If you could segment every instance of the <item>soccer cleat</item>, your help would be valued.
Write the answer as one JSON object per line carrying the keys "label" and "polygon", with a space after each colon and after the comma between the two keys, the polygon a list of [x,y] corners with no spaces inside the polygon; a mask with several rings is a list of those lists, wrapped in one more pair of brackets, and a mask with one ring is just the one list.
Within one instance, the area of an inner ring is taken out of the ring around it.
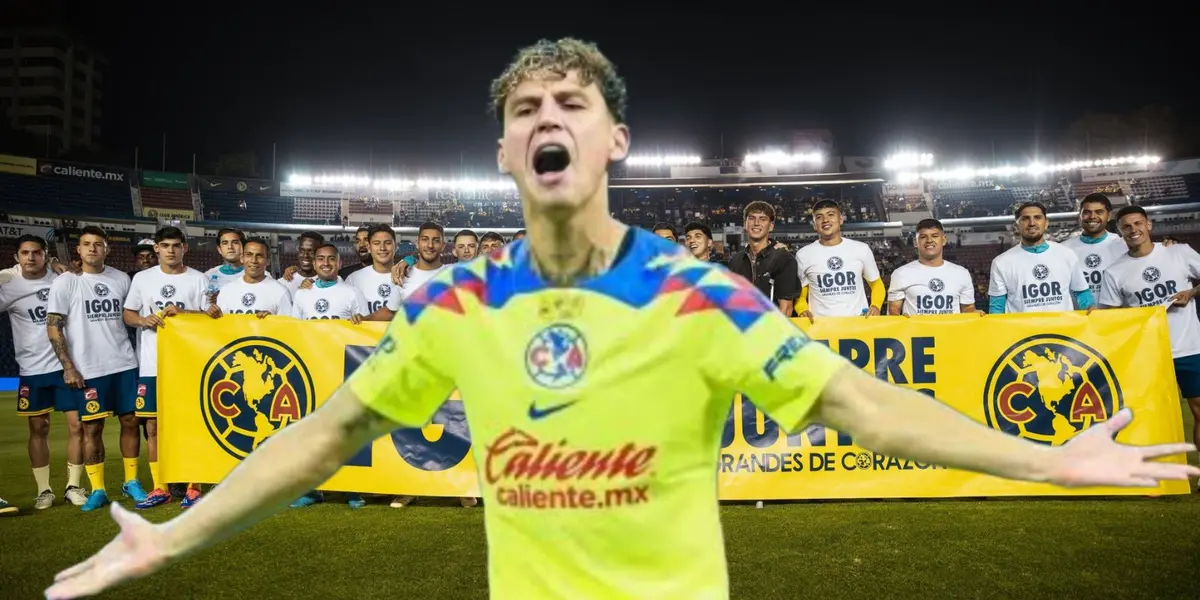
{"label": "soccer cleat", "polygon": [[403,508],[407,506],[412,503],[415,498],[412,496],[396,496],[390,504],[390,508]]}
{"label": "soccer cleat", "polygon": [[87,501],[88,497],[87,493],[83,488],[76,486],[71,486],[66,489],[64,495],[65,499],[75,506],[83,506]]}
{"label": "soccer cleat", "polygon": [[194,505],[200,500],[201,496],[200,490],[194,488],[190,488],[186,490],[184,498],[181,502],[180,505],[182,509],[187,509]]}
{"label": "soccer cleat", "polygon": [[147,494],[137,479],[125,482],[122,486],[122,491],[125,496],[133,499],[136,504],[146,500]]}
{"label": "soccer cleat", "polygon": [[314,491],[300,497],[289,506],[292,508],[305,508],[323,502],[323,493],[319,491]]}
{"label": "soccer cleat", "polygon": [[82,511],[87,512],[101,508],[109,504],[110,500],[105,490],[93,490],[86,502],[81,508]]}
{"label": "soccer cleat", "polygon": [[476,506],[478,502],[477,498],[471,497],[463,497],[459,499],[462,506],[467,508]]}
{"label": "soccer cleat", "polygon": [[55,494],[50,490],[48,489],[41,492],[35,499],[34,508],[38,510],[43,510],[52,507],[55,499]]}
{"label": "soccer cleat", "polygon": [[14,513],[18,512],[18,508],[10,504],[2,498],[0,498],[0,514]]}
{"label": "soccer cleat", "polygon": [[143,510],[151,508],[167,503],[171,502],[171,495],[160,488],[155,488],[143,501],[136,503],[135,508]]}
{"label": "soccer cleat", "polygon": [[351,509],[357,509],[365,507],[367,503],[361,494],[353,493],[348,495],[348,504]]}

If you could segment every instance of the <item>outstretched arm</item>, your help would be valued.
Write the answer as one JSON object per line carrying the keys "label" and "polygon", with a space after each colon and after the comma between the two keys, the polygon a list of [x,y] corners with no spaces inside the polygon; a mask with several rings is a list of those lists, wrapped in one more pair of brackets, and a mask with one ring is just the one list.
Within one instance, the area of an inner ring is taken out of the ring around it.
{"label": "outstretched arm", "polygon": [[818,406],[820,420],[835,429],[851,434],[860,445],[880,453],[1017,480],[1048,483],[1069,487],[1106,486],[1155,487],[1160,480],[1181,480],[1200,475],[1200,469],[1189,465],[1153,462],[1147,459],[1195,451],[1191,444],[1167,444],[1159,446],[1137,447],[1118,444],[1111,438],[1132,420],[1131,411],[1123,410],[1107,422],[1095,426],[1060,447],[1042,446],[986,427],[930,397],[883,382],[848,364],[830,380],[821,393]]}
{"label": "outstretched arm", "polygon": [[343,385],[321,408],[267,440],[196,506],[173,520],[159,524],[151,524],[114,504],[112,510],[121,530],[114,540],[89,559],[58,574],[55,583],[46,593],[48,598],[73,598],[94,594],[127,580],[148,575],[188,554],[221,541],[277,512],[297,497],[319,485],[335,473],[342,464],[372,440],[397,426],[363,404],[347,385]]}

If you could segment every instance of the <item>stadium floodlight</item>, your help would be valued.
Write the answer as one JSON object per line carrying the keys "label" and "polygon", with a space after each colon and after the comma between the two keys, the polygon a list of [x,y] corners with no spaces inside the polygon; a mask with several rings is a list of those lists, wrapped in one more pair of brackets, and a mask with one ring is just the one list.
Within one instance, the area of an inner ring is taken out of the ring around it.
{"label": "stadium floodlight", "polygon": [[313,183],[313,179],[311,176],[299,174],[291,174],[287,182],[292,186],[303,187],[311,186]]}
{"label": "stadium floodlight", "polygon": [[637,166],[660,167],[699,165],[702,160],[700,156],[694,155],[636,155],[627,157],[624,162],[629,166]]}
{"label": "stadium floodlight", "polygon": [[819,152],[793,154],[781,151],[766,151],[764,152],[746,154],[744,162],[747,164],[752,164],[782,167],[791,166],[799,164],[824,164],[824,156]]}
{"label": "stadium floodlight", "polygon": [[900,152],[887,158],[884,162],[884,168],[888,170],[908,170],[916,168],[929,167],[933,166],[934,162],[934,155],[930,153]]}
{"label": "stadium floodlight", "polygon": [[[961,167],[957,169],[922,172],[916,177],[920,179],[937,181],[942,180],[963,180],[975,178],[1009,178],[1019,175],[1039,176],[1072,171],[1084,168],[1106,167],[1128,165],[1136,165],[1144,167],[1161,161],[1160,157],[1151,155],[1116,157],[1094,160],[1080,160],[1048,165],[1035,161],[1024,167],[1005,166],[993,168],[981,168]],[[911,181],[912,171],[905,171],[897,175]]]}

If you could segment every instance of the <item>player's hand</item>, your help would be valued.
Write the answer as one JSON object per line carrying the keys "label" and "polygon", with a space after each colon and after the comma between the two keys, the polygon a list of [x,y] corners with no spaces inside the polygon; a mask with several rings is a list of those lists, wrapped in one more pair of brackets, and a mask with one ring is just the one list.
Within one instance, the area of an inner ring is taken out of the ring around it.
{"label": "player's hand", "polygon": [[1196,296],[1197,288],[1194,288],[1182,291],[1170,297],[1168,301],[1172,306],[1181,307],[1185,306]]}
{"label": "player's hand", "polygon": [[210,304],[206,310],[205,313],[212,318],[216,319],[222,317],[223,313],[219,307],[215,304]]}
{"label": "player's hand", "polygon": [[73,367],[64,368],[63,375],[64,383],[67,387],[75,389],[83,389],[86,382],[79,372]]}
{"label": "player's hand", "polygon": [[162,318],[173,316],[180,314],[180,310],[177,306],[173,305],[168,305],[159,313]]}
{"label": "player's hand", "polygon": [[407,262],[400,260],[394,264],[391,273],[392,284],[399,286],[402,286],[405,278],[407,277],[409,266]]}
{"label": "player's hand", "polygon": [[798,314],[798,318],[807,318],[810,322],[810,324],[815,324],[815,320],[813,314],[809,309]]}
{"label": "player's hand", "polygon": [[363,323],[363,317],[357,314],[353,314],[349,319],[352,324],[357,325]]}
{"label": "player's hand", "polygon": [[45,591],[46,598],[53,600],[76,598],[94,595],[128,580],[147,576],[166,566],[168,562],[167,544],[164,526],[152,524],[113,502],[111,513],[119,528],[117,536],[93,556],[57,574],[53,585]]}
{"label": "player's hand", "polygon": [[267,311],[261,311],[261,310],[255,312],[255,316],[259,319],[263,319],[272,314],[271,312]]}
{"label": "player's hand", "polygon": [[310,278],[305,278],[302,282],[299,287],[299,289],[311,289],[314,284],[314,279]]}
{"label": "player's hand", "polygon": [[1093,304],[1086,309],[1086,315],[1090,315],[1099,308],[1094,304]]}
{"label": "player's hand", "polygon": [[293,265],[286,268],[283,274],[282,278],[287,281],[292,281],[293,278],[298,270],[297,266]]}
{"label": "player's hand", "polygon": [[151,314],[143,317],[139,320],[139,327],[146,329],[156,330],[159,327],[164,325],[162,318],[157,314]]}
{"label": "player's hand", "polygon": [[55,260],[50,263],[49,267],[55,274],[60,275],[66,272],[70,271],[70,264],[65,264],[60,261]]}
{"label": "player's hand", "polygon": [[1161,244],[1165,247],[1169,247],[1177,243],[1174,238],[1167,237],[1162,239]]}
{"label": "player's hand", "polygon": [[781,242],[776,242],[775,246],[774,244],[774,249],[781,250],[787,250],[788,246],[785,244]]}
{"label": "player's hand", "polygon": [[1149,459],[1188,453],[1197,449],[1192,444],[1178,443],[1149,446],[1133,446],[1118,443],[1112,438],[1132,421],[1132,411],[1125,407],[1108,421],[1096,424],[1063,445],[1052,449],[1053,455],[1047,475],[1049,482],[1064,487],[1114,486],[1119,487],[1156,487],[1161,480],[1183,480],[1200,475],[1200,468],[1185,464],[1155,462]]}
{"label": "player's hand", "polygon": [[866,317],[877,316],[881,315],[879,308],[875,307],[876,306],[871,306],[868,310],[864,316]]}

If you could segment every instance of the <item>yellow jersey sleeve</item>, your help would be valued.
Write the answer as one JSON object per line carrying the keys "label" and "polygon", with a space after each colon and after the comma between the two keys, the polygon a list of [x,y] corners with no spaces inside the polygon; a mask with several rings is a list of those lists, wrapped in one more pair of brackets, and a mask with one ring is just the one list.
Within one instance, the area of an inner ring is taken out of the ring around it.
{"label": "yellow jersey sleeve", "polygon": [[[447,319],[439,319],[436,313],[422,314],[410,324],[403,305],[372,354],[350,376],[347,383],[363,404],[400,425],[411,427],[423,427],[455,388],[453,373],[449,372],[450,363],[444,360],[443,346],[450,338],[444,329]],[[435,331],[440,325],[443,329]]]}
{"label": "yellow jersey sleeve", "polygon": [[776,309],[764,314],[742,332],[734,326],[718,327],[716,338],[706,342],[712,350],[708,366],[709,378],[729,390],[743,394],[788,432],[800,430],[810,415],[825,387],[840,369],[850,363],[823,344],[813,341],[794,323]]}

